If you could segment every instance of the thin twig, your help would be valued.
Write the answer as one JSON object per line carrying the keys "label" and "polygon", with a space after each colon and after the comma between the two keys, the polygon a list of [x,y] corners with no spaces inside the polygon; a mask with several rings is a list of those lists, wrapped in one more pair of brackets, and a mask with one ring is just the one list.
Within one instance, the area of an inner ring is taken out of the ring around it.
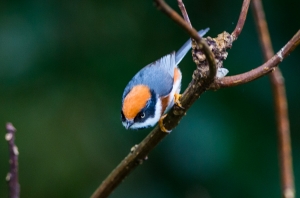
{"label": "thin twig", "polygon": [[[183,108],[174,105],[165,118],[164,117],[163,123],[166,129],[170,131],[177,126],[179,122],[193,103],[198,99],[201,94],[205,92],[210,85],[214,80],[216,73],[216,66],[213,55],[205,41],[200,37],[195,29],[191,28],[189,24],[182,19],[179,15],[162,0],[155,0],[158,8],[172,19],[187,31],[192,38],[195,39],[200,48],[205,54],[209,63],[210,74],[206,78],[200,79],[193,79],[192,82],[185,91],[180,100],[180,102]],[[149,152],[169,133],[162,132],[159,126],[156,126],[144,140],[138,145],[132,148],[130,153],[125,158],[110,174],[102,183],[92,196],[94,198],[107,197],[122,181],[127,175],[146,159]]]}
{"label": "thin twig", "polygon": [[17,146],[15,144],[15,136],[16,130],[12,124],[7,122],[6,127],[7,132],[5,138],[8,143],[9,149],[9,158],[10,170],[8,174],[7,175],[6,179],[8,183],[9,187],[9,197],[12,198],[19,198],[20,188],[20,186],[18,180],[18,154],[19,154]]}
{"label": "thin twig", "polygon": [[250,0],[244,0],[243,3],[241,11],[238,22],[237,23],[235,30],[231,34],[234,40],[238,40],[237,39],[241,32],[243,28],[246,18],[250,2]]}
{"label": "thin twig", "polygon": [[[281,178],[282,198],[295,198],[294,178],[293,174],[292,157],[290,135],[289,123],[287,101],[285,89],[284,79],[279,68],[273,72],[269,75],[273,91],[277,125],[278,137],[279,158]],[[263,7],[261,0],[254,0],[252,4],[253,8],[253,11],[258,32],[263,53],[265,61],[271,58],[274,54],[266,20]]]}
{"label": "thin twig", "polygon": [[276,68],[279,63],[283,61],[285,57],[289,55],[300,43],[300,29],[293,37],[281,50],[265,63],[262,65],[250,71],[238,75],[230,76],[215,80],[215,82],[211,84],[211,87],[209,88],[214,90],[227,87],[231,87],[247,83],[265,75],[272,71]]}
{"label": "thin twig", "polygon": [[191,28],[192,26],[188,16],[187,12],[185,8],[185,6],[182,1],[183,0],[177,0],[178,2],[178,7],[180,8],[182,15],[184,19],[190,26]]}

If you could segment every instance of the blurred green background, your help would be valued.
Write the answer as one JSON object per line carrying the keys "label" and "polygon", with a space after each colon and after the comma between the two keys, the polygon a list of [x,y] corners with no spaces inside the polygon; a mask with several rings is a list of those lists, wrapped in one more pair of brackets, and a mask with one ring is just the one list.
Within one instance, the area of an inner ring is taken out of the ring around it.
{"label": "blurred green background", "polygon": [[[35,0],[19,1],[4,1],[0,2],[0,120],[2,139],[0,143],[1,166],[0,173],[0,197],[8,197],[5,177],[8,171],[8,147],[4,139],[6,122],[12,122],[17,129],[17,143],[19,150],[21,197],[89,197],[103,180],[129,152],[131,147],[141,141],[151,129],[140,131],[126,131],[120,123],[121,96],[126,85],[136,72],[147,64],[174,50],[178,50],[188,38],[187,34],[176,24],[154,7],[152,0],[144,1],[137,0],[129,1],[114,0],[90,1],[39,1]],[[133,172],[112,194],[112,198],[127,197],[184,197],[188,198],[199,197],[245,198],[280,197],[280,189],[277,147],[277,137],[274,118],[273,100],[268,77],[264,77],[256,81],[240,86],[203,94],[190,110],[178,127],[151,152],[147,161]],[[233,32],[238,18],[242,1],[186,0],[185,4],[194,27],[198,29],[210,27],[209,36],[215,37],[223,31]],[[297,191],[300,192],[300,89],[300,50],[296,49],[281,65],[282,71],[285,78],[289,109],[294,168]],[[300,1],[265,0],[264,5],[274,48],[277,52],[296,32],[300,26],[299,8]],[[230,70],[229,75],[241,73],[260,65],[263,61],[251,10],[250,9],[244,29],[230,51],[224,66]],[[183,75],[183,91],[189,82],[195,66],[189,54],[180,65]],[[169,1],[170,5],[178,11],[176,0]]]}

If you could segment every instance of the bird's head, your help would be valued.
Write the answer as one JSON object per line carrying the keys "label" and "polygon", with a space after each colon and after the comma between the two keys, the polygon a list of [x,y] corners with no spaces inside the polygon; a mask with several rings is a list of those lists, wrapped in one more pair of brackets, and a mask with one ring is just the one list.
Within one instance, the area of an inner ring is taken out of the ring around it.
{"label": "bird's head", "polygon": [[161,101],[156,93],[152,90],[150,90],[148,86],[144,85],[136,85],[123,97],[121,115],[122,123],[126,129],[140,129],[149,127],[155,125],[158,121],[161,115],[162,106]]}

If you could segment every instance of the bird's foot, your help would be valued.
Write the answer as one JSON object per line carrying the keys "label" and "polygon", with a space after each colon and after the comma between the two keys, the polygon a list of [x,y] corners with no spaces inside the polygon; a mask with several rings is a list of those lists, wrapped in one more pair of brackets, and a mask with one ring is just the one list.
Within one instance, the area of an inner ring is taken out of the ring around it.
{"label": "bird's foot", "polygon": [[179,107],[182,109],[184,109],[181,104],[180,101],[179,101],[182,95],[181,94],[175,93],[174,96],[174,103]]}
{"label": "bird's foot", "polygon": [[170,133],[171,131],[172,130],[167,130],[164,125],[163,123],[163,119],[168,115],[166,114],[165,114],[162,116],[161,117],[159,121],[159,125],[162,132]]}

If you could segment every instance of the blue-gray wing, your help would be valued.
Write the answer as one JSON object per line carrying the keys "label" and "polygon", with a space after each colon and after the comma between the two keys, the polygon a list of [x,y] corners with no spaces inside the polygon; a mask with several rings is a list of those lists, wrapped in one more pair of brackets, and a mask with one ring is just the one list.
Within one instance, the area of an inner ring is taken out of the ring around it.
{"label": "blue-gray wing", "polygon": [[175,52],[173,52],[146,66],[137,73],[128,84],[125,89],[123,95],[123,99],[134,86],[142,84],[147,86],[160,96],[164,96],[168,95],[171,91],[173,86],[174,68],[176,67],[175,62]]}

